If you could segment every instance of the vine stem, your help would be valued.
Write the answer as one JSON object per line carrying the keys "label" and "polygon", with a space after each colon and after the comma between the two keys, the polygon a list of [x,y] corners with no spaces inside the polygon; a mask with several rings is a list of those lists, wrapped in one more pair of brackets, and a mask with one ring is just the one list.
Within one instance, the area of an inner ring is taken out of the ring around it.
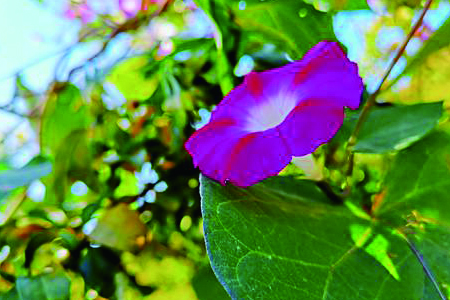
{"label": "vine stem", "polygon": [[348,141],[347,148],[352,153],[352,149],[355,144],[363,124],[366,120],[372,107],[375,105],[375,100],[381,89],[386,80],[390,74],[393,68],[396,64],[403,54],[409,42],[414,34],[418,29],[422,23],[424,17],[426,13],[429,9],[431,5],[433,0],[428,0],[425,5],[423,11],[406,38],[403,42],[403,44],[390,64],[383,77],[377,87],[374,93],[371,94],[361,112],[354,130],[351,135]]}

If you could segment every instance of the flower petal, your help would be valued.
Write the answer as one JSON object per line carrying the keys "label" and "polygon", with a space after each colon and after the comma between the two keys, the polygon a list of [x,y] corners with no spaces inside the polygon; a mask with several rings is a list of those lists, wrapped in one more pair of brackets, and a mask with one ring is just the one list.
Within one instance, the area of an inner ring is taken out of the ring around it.
{"label": "flower petal", "polygon": [[358,74],[358,69],[356,64],[348,60],[341,48],[336,42],[332,42],[322,41],[312,48],[298,64],[298,71],[294,81],[294,85],[304,87],[301,92],[301,98],[304,99],[318,98],[331,100],[337,105],[347,106],[356,110],[359,106],[363,89],[363,83]]}
{"label": "flower petal", "polygon": [[284,167],[288,165],[292,158],[286,143],[275,128],[262,132],[250,133],[241,138],[233,148],[226,163],[227,176],[231,183],[241,187],[249,186],[271,176],[277,175]]}
{"label": "flower petal", "polygon": [[303,102],[295,108],[282,124],[277,127],[288,146],[293,156],[301,156],[312,153],[321,145],[329,141],[334,135],[343,123],[344,115],[343,107],[334,105],[327,100],[313,99]]}
{"label": "flower petal", "polygon": [[[218,122],[213,122],[208,124],[193,134],[190,139],[186,142],[185,147],[194,159],[194,165],[199,167],[202,172],[206,175],[217,180],[223,184],[227,181],[229,181],[237,186],[246,187],[270,176],[274,176],[288,164],[292,158],[288,150],[287,145],[280,135],[278,131],[274,129],[263,132],[253,133],[248,133],[244,132],[238,127],[229,124]],[[271,145],[270,149],[267,149],[267,144]]]}
{"label": "flower petal", "polygon": [[227,179],[224,166],[234,144],[236,144],[239,138],[243,137],[246,133],[242,132],[241,128],[237,126],[233,120],[227,119],[221,119],[217,121],[209,123],[195,132],[188,140],[185,144],[186,150],[190,153],[193,158],[194,166],[199,167],[204,174],[223,183]]}

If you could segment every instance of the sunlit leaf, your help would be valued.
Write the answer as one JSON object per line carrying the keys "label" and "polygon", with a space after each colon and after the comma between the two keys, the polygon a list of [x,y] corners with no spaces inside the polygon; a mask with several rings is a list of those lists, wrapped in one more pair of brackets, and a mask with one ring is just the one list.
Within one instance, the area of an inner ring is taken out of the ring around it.
{"label": "sunlit leaf", "polygon": [[118,169],[117,173],[120,179],[120,184],[116,189],[114,193],[114,196],[118,198],[126,196],[134,196],[138,194],[139,194],[138,180],[136,176],[131,172],[124,169]]}
{"label": "sunlit leaf", "polygon": [[147,78],[144,72],[144,68],[149,62],[149,58],[142,56],[130,58],[119,64],[111,71],[106,80],[109,82],[114,84],[127,100],[146,100],[154,93],[159,83],[159,74],[156,72],[148,77]]}
{"label": "sunlit leaf", "polygon": [[325,6],[329,10],[356,10],[371,9],[368,5],[366,0],[304,0],[305,2],[310,4],[317,5],[319,8]]}
{"label": "sunlit leaf", "polygon": [[448,196],[448,192],[450,189],[450,170],[449,166],[450,140],[450,136],[441,132],[435,132],[412,146],[400,152],[395,161],[390,172],[385,179],[385,188],[384,195],[376,205],[375,210],[380,217],[390,216],[392,218],[402,215],[405,220],[407,216],[416,211],[424,217],[445,222],[450,222],[450,202]]}
{"label": "sunlit leaf", "polygon": [[[229,186],[224,187],[202,175],[201,182],[201,191],[205,233],[208,251],[212,265],[219,279],[232,298],[275,299],[418,299],[423,295],[424,275],[421,267],[402,239],[389,233],[372,228],[369,222],[355,216],[345,207],[317,201],[315,196],[321,192],[317,191],[310,194],[303,190],[304,181],[293,180],[285,177],[283,186],[291,186],[289,193],[272,185],[270,179],[247,189],[240,189]],[[360,235],[350,232],[352,227],[366,228],[367,235]],[[382,243],[373,240],[383,238]]]}

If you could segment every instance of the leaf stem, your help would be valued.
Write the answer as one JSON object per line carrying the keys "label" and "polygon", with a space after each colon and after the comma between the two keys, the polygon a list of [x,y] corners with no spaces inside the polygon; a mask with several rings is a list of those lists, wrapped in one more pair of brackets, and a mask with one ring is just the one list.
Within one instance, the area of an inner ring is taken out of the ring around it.
{"label": "leaf stem", "polygon": [[348,141],[347,148],[351,151],[356,142],[357,138],[359,134],[363,124],[366,120],[372,107],[375,105],[375,100],[381,89],[386,80],[390,74],[393,68],[396,64],[403,54],[410,40],[414,34],[418,29],[422,23],[424,17],[426,13],[429,9],[433,0],[428,0],[425,5],[423,11],[406,38],[403,43],[401,47],[392,61],[389,66],[380,82],[377,87],[374,93],[371,94],[362,110],[354,130],[351,135]]}
{"label": "leaf stem", "polygon": [[447,298],[442,292],[439,287],[439,285],[437,281],[431,271],[431,270],[426,263],[423,257],[423,256],[415,246],[413,242],[411,241],[404,234],[404,237],[410,248],[419,261],[422,266],[425,273],[430,280],[432,282],[433,286],[439,295],[442,300],[447,300]]}

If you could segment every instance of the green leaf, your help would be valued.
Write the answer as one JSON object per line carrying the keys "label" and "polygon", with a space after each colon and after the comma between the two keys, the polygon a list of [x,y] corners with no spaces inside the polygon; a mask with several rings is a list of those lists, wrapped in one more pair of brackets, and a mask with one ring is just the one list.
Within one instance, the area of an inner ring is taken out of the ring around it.
{"label": "green leaf", "polygon": [[450,202],[448,197],[450,188],[450,170],[449,166],[450,158],[450,135],[440,132],[434,132],[412,146],[402,151],[398,154],[390,172],[386,175],[384,196],[379,204],[377,204],[375,210],[377,215],[382,218],[387,218],[387,214],[392,218],[398,219],[398,215],[405,218],[414,211],[425,217],[446,222],[450,222]]}
{"label": "green leaf", "polygon": [[23,186],[28,184],[35,180],[47,175],[51,172],[52,166],[50,162],[40,163],[41,164],[27,166],[23,168],[19,169],[13,169],[5,171],[0,171],[0,192],[4,192],[8,191],[17,187]]}
{"label": "green leaf", "polygon": [[[450,284],[450,231],[448,227],[427,223],[421,224],[416,233],[410,236],[415,240],[415,245],[422,256],[427,266],[433,275],[439,286],[442,291],[447,291],[443,294],[450,298],[450,292],[449,288]],[[437,294],[436,289],[432,286],[426,287],[428,291],[426,294],[435,295],[435,298],[430,297],[426,299],[440,299]],[[420,223],[428,220],[416,220]],[[429,280],[427,284],[432,284]]]}
{"label": "green leaf", "polygon": [[120,250],[127,251],[135,249],[137,245],[137,237],[146,235],[146,227],[141,220],[138,212],[130,210],[129,206],[125,203],[121,203],[107,210],[104,215],[100,218],[96,226],[90,235],[91,238],[97,243]]}
{"label": "green leaf", "polygon": [[158,72],[153,73],[147,78],[143,69],[149,64],[149,59],[144,56],[139,56],[130,58],[119,64],[115,67],[109,75],[106,80],[114,84],[127,100],[146,100],[151,97],[156,90],[158,86],[160,78]]}
{"label": "green leaf", "polygon": [[[317,189],[311,193],[312,182],[280,177],[276,181],[272,178],[247,189],[240,189],[229,185],[224,187],[202,175],[201,180],[202,208],[207,247],[212,266],[219,279],[233,299],[384,299],[420,299],[423,294],[424,284],[424,275],[421,267],[403,240],[397,236],[373,226],[367,221],[354,216],[346,207],[333,205],[324,201],[326,195],[321,195],[322,201],[315,201],[321,191]],[[283,180],[287,190],[278,188]]]}
{"label": "green leaf", "polygon": [[74,131],[86,128],[90,125],[92,119],[88,113],[88,109],[83,100],[80,91],[76,86],[69,84],[63,84],[63,85],[54,89],[53,93],[49,98],[46,103],[42,118],[40,132],[40,139],[41,147],[46,150],[50,150],[51,153],[55,154],[60,146],[70,134]]}
{"label": "green leaf", "polygon": [[[368,5],[366,0],[323,0],[325,1],[321,1],[321,3],[326,5],[327,6],[329,10],[358,10],[371,9]],[[314,0],[304,0],[304,2],[311,4],[318,1]]]}
{"label": "green leaf", "polygon": [[399,106],[375,109],[370,114],[363,126],[354,147],[354,151],[365,153],[382,153],[394,150],[404,149],[427,134],[436,126],[443,111],[441,101],[436,103],[429,103],[404,106]]}
{"label": "green leaf", "polygon": [[88,130],[81,129],[77,130],[74,130],[65,137],[55,153],[54,168],[46,193],[45,201],[48,203],[62,203],[66,198],[70,180],[81,180],[91,187],[96,187],[97,184],[95,174],[91,164],[92,160],[92,156],[88,134]]}
{"label": "green leaf", "polygon": [[296,59],[297,59],[318,42],[324,40],[336,40],[332,25],[332,19],[331,15],[315,10],[313,6],[297,0],[287,0],[283,1],[267,1],[262,3],[250,4],[243,10],[236,8],[234,11],[236,23],[244,30],[252,34],[259,34],[268,42],[272,42],[277,44],[284,49]]}
{"label": "green leaf", "polygon": [[134,196],[139,194],[138,178],[135,175],[135,174],[127,170],[123,169],[117,169],[116,173],[120,179],[120,184],[116,189],[114,192],[114,197],[119,198],[127,196]]}
{"label": "green leaf", "polygon": [[229,16],[227,13],[229,9],[226,5],[226,1],[220,0],[221,1],[200,0],[196,0],[197,5],[206,13],[215,26],[216,33],[214,39],[217,51],[217,57],[215,67],[216,75],[223,94],[224,95],[228,94],[233,87],[232,72],[232,68],[229,62],[224,48],[224,44],[227,40],[222,37],[232,34],[229,28],[231,24]]}
{"label": "green leaf", "polygon": [[367,0],[336,0],[332,1],[336,4],[336,7],[335,8],[339,10],[361,10],[370,9],[369,4],[368,6]]}
{"label": "green leaf", "polygon": [[15,287],[7,293],[3,295],[0,295],[0,300],[26,300],[31,299],[54,300],[63,300],[70,299],[70,280],[65,275],[59,274],[47,274],[31,277],[21,277],[17,279]]}

